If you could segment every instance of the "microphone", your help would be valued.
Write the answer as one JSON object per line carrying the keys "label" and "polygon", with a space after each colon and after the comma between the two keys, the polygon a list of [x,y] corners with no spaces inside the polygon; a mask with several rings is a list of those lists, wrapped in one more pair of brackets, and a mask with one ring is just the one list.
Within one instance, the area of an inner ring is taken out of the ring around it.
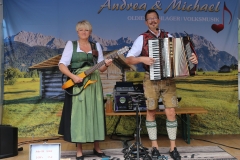
{"label": "microphone", "polygon": [[128,92],[129,95],[143,95],[143,93],[139,92]]}
{"label": "microphone", "polygon": [[[163,30],[162,28],[161,31],[161,32],[165,32],[164,28]],[[159,28],[156,28],[157,31],[160,30]]]}
{"label": "microphone", "polygon": [[[164,38],[168,37],[164,29],[161,29],[161,32],[165,33],[164,34]],[[159,28],[156,28],[157,31],[160,30]]]}
{"label": "microphone", "polygon": [[144,102],[146,100],[143,93],[139,92],[128,92],[128,95],[132,98],[132,102]]}

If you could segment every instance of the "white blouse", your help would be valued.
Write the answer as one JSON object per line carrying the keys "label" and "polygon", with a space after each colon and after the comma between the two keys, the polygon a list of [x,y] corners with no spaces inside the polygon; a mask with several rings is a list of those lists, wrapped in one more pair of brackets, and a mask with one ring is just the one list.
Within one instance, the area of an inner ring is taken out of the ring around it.
{"label": "white blouse", "polygon": [[[62,54],[62,56],[59,63],[60,65],[61,63],[65,65],[65,66],[69,66],[71,61],[73,50],[73,45],[72,41],[68,41],[66,45]],[[104,60],[103,53],[102,49],[99,43],[97,41],[96,46],[96,47],[98,51],[98,59],[97,63],[98,63]],[[79,41],[77,44],[77,52],[85,52],[81,50],[79,46]],[[92,51],[90,51],[86,54],[92,54]]]}

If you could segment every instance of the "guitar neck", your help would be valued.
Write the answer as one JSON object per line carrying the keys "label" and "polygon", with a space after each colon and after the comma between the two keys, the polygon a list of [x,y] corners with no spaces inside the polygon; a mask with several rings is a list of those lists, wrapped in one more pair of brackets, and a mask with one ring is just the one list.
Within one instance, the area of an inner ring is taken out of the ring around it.
{"label": "guitar neck", "polygon": [[[105,64],[105,60],[104,60],[100,62],[95,65],[84,72],[87,77],[89,75],[97,69],[101,67],[101,66]],[[109,58],[110,59],[114,59],[114,56],[115,58],[118,54],[117,51],[113,51],[113,53],[109,55],[108,59]]]}

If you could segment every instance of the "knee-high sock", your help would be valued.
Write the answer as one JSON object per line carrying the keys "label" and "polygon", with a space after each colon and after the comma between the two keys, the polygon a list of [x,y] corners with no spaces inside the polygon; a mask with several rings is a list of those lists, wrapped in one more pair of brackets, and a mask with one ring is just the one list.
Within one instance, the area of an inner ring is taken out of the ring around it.
{"label": "knee-high sock", "polygon": [[168,136],[170,140],[176,140],[177,131],[177,127],[178,125],[177,120],[173,121],[166,120],[166,125]]}
{"label": "knee-high sock", "polygon": [[149,138],[149,139],[153,141],[153,140],[157,140],[157,128],[156,121],[146,121],[146,127],[148,132]]}

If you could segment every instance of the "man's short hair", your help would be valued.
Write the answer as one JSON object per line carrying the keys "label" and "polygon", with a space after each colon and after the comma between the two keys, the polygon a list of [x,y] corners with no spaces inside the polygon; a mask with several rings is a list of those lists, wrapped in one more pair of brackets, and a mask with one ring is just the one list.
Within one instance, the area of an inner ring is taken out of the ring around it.
{"label": "man's short hair", "polygon": [[156,13],[158,19],[159,19],[159,15],[156,10],[150,9],[145,13],[145,22],[147,19],[147,15],[154,12],[155,13]]}

